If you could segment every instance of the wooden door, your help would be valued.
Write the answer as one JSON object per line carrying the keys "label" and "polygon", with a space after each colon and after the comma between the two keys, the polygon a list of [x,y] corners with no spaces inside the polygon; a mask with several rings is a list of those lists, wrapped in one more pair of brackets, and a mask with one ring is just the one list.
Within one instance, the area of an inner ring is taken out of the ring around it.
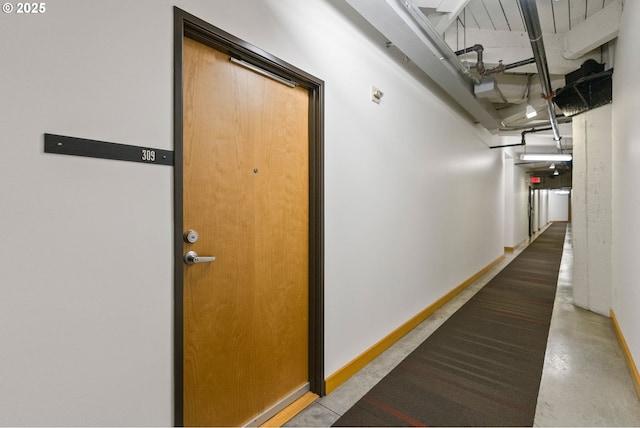
{"label": "wooden door", "polygon": [[200,234],[196,243],[184,243],[184,252],[195,251],[200,256],[216,256],[215,262],[184,266],[184,425],[232,426],[248,423],[274,405],[307,385],[309,380],[308,331],[309,271],[308,267],[309,205],[308,119],[309,95],[306,89],[289,87],[232,63],[228,55],[185,37],[184,42],[183,130],[184,226]]}

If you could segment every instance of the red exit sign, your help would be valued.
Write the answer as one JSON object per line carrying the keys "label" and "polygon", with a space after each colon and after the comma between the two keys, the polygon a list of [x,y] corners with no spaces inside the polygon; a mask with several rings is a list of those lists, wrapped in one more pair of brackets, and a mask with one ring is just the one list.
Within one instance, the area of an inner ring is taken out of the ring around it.
{"label": "red exit sign", "polygon": [[535,177],[531,177],[530,180],[531,183],[540,183],[541,181],[541,177],[539,177],[533,176]]}

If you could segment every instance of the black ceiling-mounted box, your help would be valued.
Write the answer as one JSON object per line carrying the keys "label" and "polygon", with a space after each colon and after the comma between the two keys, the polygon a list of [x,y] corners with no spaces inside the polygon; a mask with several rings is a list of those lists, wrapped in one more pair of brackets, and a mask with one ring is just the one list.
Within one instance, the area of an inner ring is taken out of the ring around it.
{"label": "black ceiling-mounted box", "polygon": [[566,86],[557,90],[554,99],[555,104],[560,108],[565,116],[572,116],[612,102],[612,80],[613,68],[603,72],[605,66],[593,60],[587,60],[583,64],[580,69],[565,75]]}
{"label": "black ceiling-mounted box", "polygon": [[565,75],[565,85],[569,85],[582,78],[590,75],[600,73],[604,71],[604,64],[601,64],[596,61],[592,59],[588,59],[583,63],[579,69],[569,73]]}

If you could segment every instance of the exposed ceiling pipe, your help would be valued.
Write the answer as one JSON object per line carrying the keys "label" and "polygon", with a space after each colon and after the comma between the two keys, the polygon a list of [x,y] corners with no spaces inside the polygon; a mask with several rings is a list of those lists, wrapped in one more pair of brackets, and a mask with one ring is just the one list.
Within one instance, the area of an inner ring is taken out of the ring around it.
{"label": "exposed ceiling pipe", "polygon": [[484,49],[481,44],[476,44],[471,47],[456,51],[454,55],[459,56],[471,52],[475,51],[477,54],[477,58],[476,69],[480,75],[484,75],[486,71],[483,60],[483,53]]}
{"label": "exposed ceiling pipe", "polygon": [[505,65],[503,64],[501,59],[499,65],[493,68],[485,71],[484,75],[488,75],[492,74],[499,73],[528,64],[535,63],[535,58],[528,58],[530,59],[523,60],[513,63]]}
{"label": "exposed ceiling pipe", "polygon": [[454,52],[456,56],[458,56],[472,52],[477,52],[477,62],[475,66],[478,73],[482,76],[503,72],[518,67],[536,62],[535,58],[531,58],[513,63],[504,65],[501,59],[499,65],[491,69],[486,69],[483,59],[484,46],[480,44],[476,44],[474,45]]}
{"label": "exposed ceiling pipe", "polygon": [[493,149],[505,148],[509,147],[522,146],[526,144],[520,143],[512,143],[514,144],[499,145],[495,146],[491,146],[488,148]]}
{"label": "exposed ceiling pipe", "polygon": [[553,93],[543,40],[539,17],[535,0],[518,0],[526,26],[535,59],[542,88],[544,92],[544,97],[547,102],[547,107],[551,126],[557,146],[561,151],[561,138],[556,117],[555,110],[552,99]]}
{"label": "exposed ceiling pipe", "polygon": [[504,71],[533,63],[536,63],[535,58],[531,58],[527,59],[516,62],[502,66]]}
{"label": "exposed ceiling pipe", "polygon": [[525,130],[521,132],[521,145],[526,145],[525,135],[529,133],[533,133],[538,132],[551,130],[553,128],[551,127],[547,127],[543,128],[533,128],[529,130]]}
{"label": "exposed ceiling pipe", "polygon": [[533,133],[538,132],[551,130],[553,128],[549,127],[544,127],[546,128],[532,128],[521,132],[521,142],[519,143],[509,144],[505,145],[491,146],[488,148],[492,149],[508,147],[521,146],[526,146],[526,142],[525,135],[529,133]]}
{"label": "exposed ceiling pipe", "polygon": [[[522,124],[524,125],[508,126],[502,127],[497,130],[500,132],[514,132],[532,128],[530,124]],[[558,124],[564,124],[573,122],[571,117],[566,117],[562,116],[556,119]]]}

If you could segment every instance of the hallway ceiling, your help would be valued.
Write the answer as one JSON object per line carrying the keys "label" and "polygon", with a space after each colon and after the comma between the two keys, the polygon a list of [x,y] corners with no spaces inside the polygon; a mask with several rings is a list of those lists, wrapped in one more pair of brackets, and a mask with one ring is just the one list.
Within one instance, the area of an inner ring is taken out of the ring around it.
{"label": "hallway ceiling", "polygon": [[[549,115],[536,64],[522,65],[502,72],[494,68],[533,58],[533,54],[519,1],[535,1],[537,7],[551,83],[554,92],[565,86],[565,75],[578,70],[586,60],[591,59],[603,64],[606,71],[613,67],[613,41],[617,36],[624,0],[346,0],[353,8],[373,25],[389,41],[388,47],[399,51],[439,85],[473,117],[490,131],[505,135],[520,135],[521,130],[549,126]],[[527,135],[527,151],[558,152],[557,145],[550,131]],[[482,45],[484,68],[493,72],[479,73],[477,68],[478,54],[474,51],[459,55],[454,52],[477,45]],[[571,125],[561,125],[562,151],[571,152]],[[533,118],[526,118],[525,113],[526,104],[531,104],[538,114]],[[570,117],[564,117],[562,110],[555,105],[556,116],[560,122],[570,122]],[[532,165],[529,169],[548,168],[548,164]],[[518,147],[515,152],[522,152],[524,148]]]}
{"label": "hallway ceiling", "polygon": [[[450,48],[455,51],[477,44],[483,45],[485,67],[489,69],[497,66],[501,62],[506,65],[533,57],[527,34],[523,16],[518,0],[415,0],[415,4],[426,15]],[[607,63],[606,68],[612,67],[608,42],[617,36],[621,6],[621,0],[536,0],[552,85],[555,90],[565,86],[564,76],[579,69],[586,59],[592,59],[600,63]],[[544,101],[540,97],[541,90],[536,65],[530,64],[495,74],[498,90],[488,98],[499,112],[501,118],[506,127],[535,125],[541,120],[548,119]],[[474,52],[459,56],[460,60],[472,70],[477,61]],[[538,111],[537,120],[528,120],[523,113],[528,102]],[[560,109],[555,109],[560,116]]]}
{"label": "hallway ceiling", "polygon": [[[474,0],[466,1],[416,0],[416,5],[423,8],[427,14],[455,12],[460,5],[464,6],[459,16],[463,25],[470,29],[486,29],[496,31],[526,31],[525,25],[520,7],[516,0]],[[616,1],[615,0],[543,0],[536,3],[542,27],[543,33],[556,34],[564,34],[571,30],[579,24]]]}

